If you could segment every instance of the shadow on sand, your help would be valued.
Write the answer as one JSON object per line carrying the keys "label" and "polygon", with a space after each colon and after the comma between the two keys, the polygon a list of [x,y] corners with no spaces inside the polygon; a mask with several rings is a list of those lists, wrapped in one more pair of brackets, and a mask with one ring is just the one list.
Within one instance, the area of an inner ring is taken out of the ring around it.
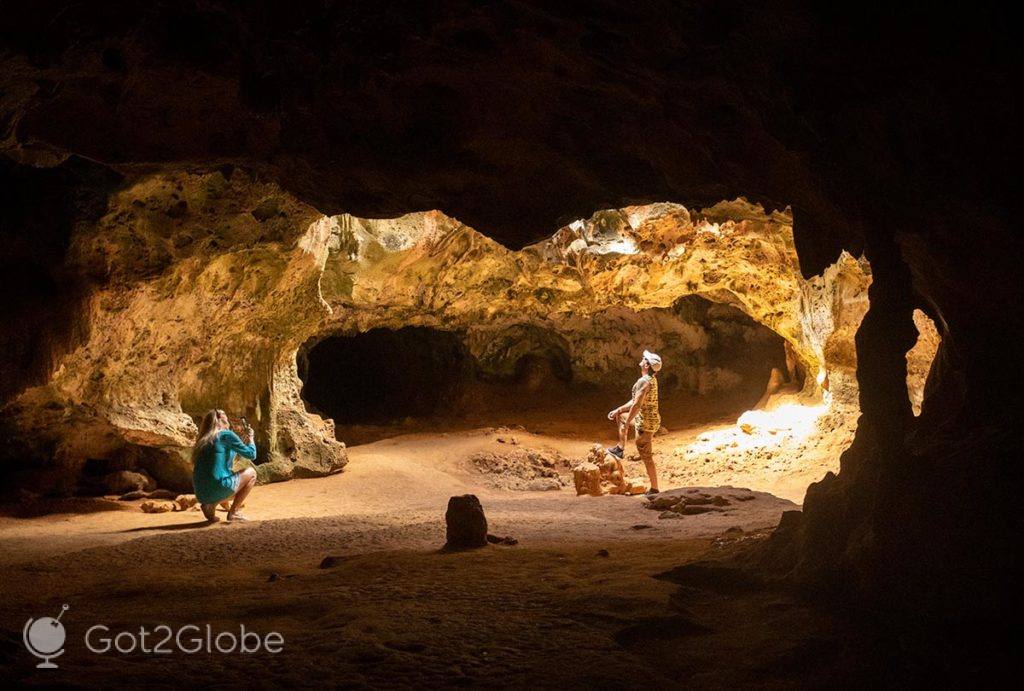
{"label": "shadow on sand", "polygon": [[209,527],[217,524],[204,519],[187,523],[172,524],[166,525],[144,526],[117,531],[115,534],[155,531],[170,531],[194,529]]}

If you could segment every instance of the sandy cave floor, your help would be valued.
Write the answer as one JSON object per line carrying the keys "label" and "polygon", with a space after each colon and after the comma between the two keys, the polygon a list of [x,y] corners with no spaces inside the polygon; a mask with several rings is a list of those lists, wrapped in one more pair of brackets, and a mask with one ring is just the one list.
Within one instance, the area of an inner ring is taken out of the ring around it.
{"label": "sandy cave floor", "polygon": [[[325,673],[355,685],[383,686],[428,683],[447,685],[671,685],[684,678],[785,684],[849,666],[847,655],[870,639],[849,632],[812,668],[794,659],[776,670],[775,656],[790,658],[818,639],[834,640],[840,627],[835,621],[782,593],[748,593],[742,613],[733,595],[705,594],[682,615],[671,602],[679,587],[651,577],[688,561],[718,557],[747,542],[765,539],[783,511],[799,507],[764,490],[795,499],[838,458],[825,456],[837,439],[804,450],[805,463],[795,471],[793,451],[807,440],[782,440],[765,469],[761,450],[729,446],[745,434],[726,424],[668,433],[656,439],[663,488],[686,486],[723,494],[723,486],[751,488],[757,500],[733,503],[725,512],[663,520],[638,497],[576,497],[570,486],[558,491],[509,491],[473,466],[472,457],[533,452],[550,459],[585,457],[589,441],[497,428],[404,435],[350,448],[350,465],[338,476],[257,487],[246,506],[253,523],[204,525],[198,512],[143,514],[134,502],[75,500],[44,516],[0,518],[0,622],[0,663],[28,683],[42,681],[20,644],[20,626],[29,616],[42,616],[67,601],[69,638],[82,634],[86,623],[105,623],[112,627],[209,622],[223,630],[242,622],[251,628],[282,631],[288,644],[280,656],[206,658],[129,656],[131,665],[69,645],[59,673],[77,681],[153,682],[153,674],[192,672],[265,683],[314,684]],[[444,538],[444,511],[449,495],[475,493],[485,508],[492,533],[517,537],[517,547],[493,546],[473,553],[439,554]],[[763,643],[741,666],[730,661],[740,649]],[[342,557],[335,568],[317,568],[326,555]],[[632,475],[643,473],[635,459],[626,464]]]}

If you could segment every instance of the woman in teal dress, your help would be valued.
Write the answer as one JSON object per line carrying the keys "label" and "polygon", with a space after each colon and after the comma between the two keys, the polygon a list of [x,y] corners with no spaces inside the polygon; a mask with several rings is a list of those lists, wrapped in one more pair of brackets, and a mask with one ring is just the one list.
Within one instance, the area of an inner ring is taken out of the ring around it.
{"label": "woman in teal dress", "polygon": [[251,466],[239,472],[233,472],[232,467],[236,453],[252,461],[256,458],[256,449],[253,439],[252,427],[246,427],[244,440],[231,430],[226,414],[221,410],[211,410],[203,418],[193,453],[193,480],[196,496],[205,517],[211,522],[218,520],[214,513],[218,503],[234,497],[227,516],[228,521],[243,521],[247,520],[238,510],[256,482],[256,472]]}

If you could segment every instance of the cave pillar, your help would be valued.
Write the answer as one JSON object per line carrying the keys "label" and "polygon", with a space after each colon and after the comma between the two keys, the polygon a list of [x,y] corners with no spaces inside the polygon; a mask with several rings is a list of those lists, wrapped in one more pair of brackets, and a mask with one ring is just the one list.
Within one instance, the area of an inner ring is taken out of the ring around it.
{"label": "cave pillar", "polygon": [[913,320],[913,294],[908,271],[892,241],[879,240],[867,249],[874,276],[869,291],[869,308],[855,336],[861,414],[855,439],[842,456],[840,474],[829,473],[822,481],[810,485],[805,499],[801,544],[795,573],[799,581],[822,589],[864,589],[877,580],[875,573],[878,548],[897,527],[890,524],[894,514],[885,508],[898,501],[903,483],[895,478],[906,473],[905,433],[914,418],[906,386],[906,352],[914,345],[917,333]]}
{"label": "cave pillar", "polygon": [[266,440],[266,460],[257,467],[259,481],[266,483],[301,477],[318,477],[340,471],[348,463],[345,445],[335,439],[333,422],[307,412],[300,395],[301,383],[298,373],[294,349],[286,348],[278,355],[267,389],[260,399],[261,431]]}

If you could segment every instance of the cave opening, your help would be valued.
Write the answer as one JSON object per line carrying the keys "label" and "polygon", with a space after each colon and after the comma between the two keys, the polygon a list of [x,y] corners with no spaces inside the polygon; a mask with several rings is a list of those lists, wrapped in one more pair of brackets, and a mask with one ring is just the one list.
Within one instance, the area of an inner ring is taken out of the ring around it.
{"label": "cave opening", "polygon": [[478,326],[456,331],[420,326],[323,334],[307,342],[296,355],[306,409],[334,421],[337,438],[353,445],[410,432],[503,426],[580,439],[605,439],[612,431],[605,412],[629,399],[630,388],[639,375],[638,362],[644,348],[658,351],[666,364],[658,376],[664,433],[712,423],[733,422],[742,413],[763,401],[772,382],[779,379],[798,389],[790,350],[781,336],[734,307],[689,294],[667,307],[639,310],[613,308],[585,317],[552,315],[547,321]]}
{"label": "cave opening", "polygon": [[300,377],[303,381],[302,395],[312,411],[334,419],[340,424],[380,424],[407,418],[422,418],[449,412],[464,384],[465,372],[473,361],[464,344],[455,333],[421,327],[405,327],[396,330],[377,328],[353,335],[330,335],[304,347],[298,355]]}

